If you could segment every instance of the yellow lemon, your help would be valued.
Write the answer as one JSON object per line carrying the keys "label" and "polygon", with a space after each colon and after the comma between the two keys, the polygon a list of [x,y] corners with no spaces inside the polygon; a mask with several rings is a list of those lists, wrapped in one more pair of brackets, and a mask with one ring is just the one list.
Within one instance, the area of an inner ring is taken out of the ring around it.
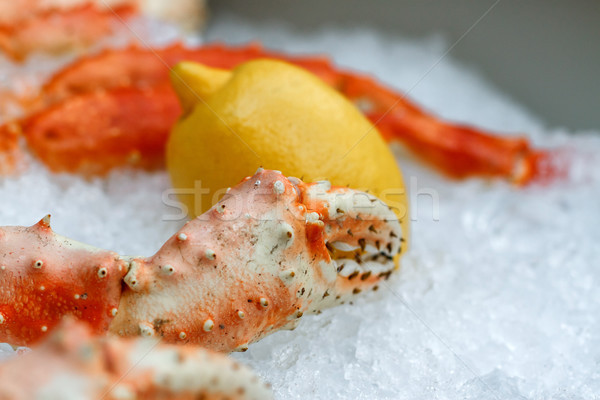
{"label": "yellow lemon", "polygon": [[368,191],[388,203],[402,220],[404,235],[408,237],[408,209],[402,175],[390,150],[374,127],[351,102],[309,72],[284,62],[264,59],[247,62],[230,71],[212,68],[189,62],[179,63],[172,72],[171,81],[183,105],[184,115],[174,127],[167,148],[167,164],[174,187],[180,189],[180,198],[189,208],[191,215],[198,215],[210,208],[225,192],[227,187],[235,185],[244,177],[253,174],[258,167],[279,170],[288,176],[296,176],[308,182],[327,179],[334,185],[345,186]]}

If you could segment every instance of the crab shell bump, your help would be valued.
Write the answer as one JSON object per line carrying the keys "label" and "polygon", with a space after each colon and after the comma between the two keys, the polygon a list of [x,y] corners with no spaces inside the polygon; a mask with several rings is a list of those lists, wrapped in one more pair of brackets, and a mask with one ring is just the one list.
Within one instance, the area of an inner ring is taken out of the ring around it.
{"label": "crab shell bump", "polygon": [[303,314],[314,313],[345,301],[364,290],[376,287],[380,280],[387,279],[395,268],[395,259],[402,247],[401,226],[394,212],[380,200],[366,193],[346,188],[332,187],[327,181],[307,184],[296,178],[287,178],[277,171],[259,169],[255,175],[247,178],[227,193],[224,198],[204,214],[189,222],[178,232],[152,257],[133,260],[125,282],[118,314],[110,326],[111,332],[125,336],[140,335],[161,337],[170,342],[189,342],[220,351],[245,350],[249,344],[276,330],[294,328]]}
{"label": "crab shell bump", "polygon": [[98,337],[82,322],[67,318],[45,341],[32,352],[15,357],[0,365],[0,398],[5,400],[38,399],[104,399],[108,400],[161,399],[186,400],[197,399],[267,400],[272,398],[272,392],[250,369],[221,354],[193,346],[179,346],[162,344],[155,339],[138,339],[129,340],[113,337]]}

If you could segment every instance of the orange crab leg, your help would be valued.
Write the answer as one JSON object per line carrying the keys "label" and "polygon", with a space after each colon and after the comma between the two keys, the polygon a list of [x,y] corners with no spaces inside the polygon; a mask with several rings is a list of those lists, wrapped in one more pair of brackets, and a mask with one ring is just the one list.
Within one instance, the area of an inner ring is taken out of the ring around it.
{"label": "orange crab leg", "polygon": [[18,132],[13,124],[8,124],[0,127],[0,176],[9,174],[14,172],[22,156],[18,141]]}
{"label": "orange crab leg", "polygon": [[[218,44],[206,45],[192,50],[177,44],[160,50],[150,50],[133,47],[123,50],[107,50],[95,56],[85,58],[60,71],[43,87],[41,101],[43,107],[101,89],[124,87],[134,89],[167,83],[169,67],[182,60],[196,61],[212,67],[231,68],[245,61],[262,57],[282,59],[308,69],[356,103],[374,123],[387,140],[401,142],[422,159],[450,177],[463,178],[471,176],[503,177],[522,185],[546,177],[539,165],[540,160],[548,160],[550,155],[542,151],[534,151],[526,138],[497,136],[471,127],[444,122],[425,112],[402,96],[365,76],[338,70],[326,58],[318,57],[290,56],[266,50],[255,44],[233,48]],[[36,143],[40,138],[29,134],[24,130],[38,154],[48,151],[46,142]],[[59,162],[52,166],[55,170],[62,169],[78,171],[72,164],[66,165],[64,158],[59,157]],[[136,116],[145,115],[145,108],[137,104],[129,104],[130,114]],[[125,138],[128,126],[117,126],[119,120],[106,113],[105,118],[116,120],[113,125]],[[64,105],[53,109],[56,115],[68,116],[68,107]],[[162,99],[157,96],[154,101],[171,105],[172,95]],[[177,117],[165,114],[161,121],[166,123],[168,119],[173,123]],[[116,164],[112,162],[98,169],[105,171]],[[73,126],[69,126],[62,130],[65,134],[71,130],[80,131]],[[170,106],[155,106],[155,108],[173,110]],[[108,153],[101,148],[99,155]],[[93,146],[92,135],[88,143]]]}
{"label": "orange crab leg", "polygon": [[[87,174],[104,174],[114,167],[128,165],[152,169],[162,166],[164,161],[164,149],[170,129],[181,112],[180,104],[169,85],[167,65],[173,65],[183,59],[200,61],[224,68],[231,68],[242,62],[264,56],[265,52],[256,44],[232,50],[220,45],[206,46],[196,49],[188,49],[178,44],[154,52],[134,46],[125,51],[106,50],[95,56],[85,58],[59,72],[42,88],[43,95],[38,105],[39,110],[15,125],[20,127],[30,147],[39,158],[55,172],[66,171]],[[322,58],[305,58],[301,64],[314,68],[323,66],[329,62]],[[121,74],[115,76],[117,69]]]}
{"label": "orange crab leg", "polygon": [[405,97],[386,88],[367,78],[344,73],[340,82],[346,95],[364,107],[367,117],[373,122],[387,141],[399,140],[415,154],[447,175],[454,178],[463,178],[471,176],[505,177],[519,184],[525,184],[534,179],[542,178],[541,171],[537,166],[538,161],[546,156],[544,152],[533,150],[526,138],[518,136],[512,137],[493,135],[469,126],[444,122],[423,111],[408,101]]}
{"label": "orange crab leg", "polygon": [[[258,43],[240,47],[230,47],[220,44],[211,44],[196,48],[187,48],[180,44],[175,44],[162,49],[148,49],[134,46],[121,50],[105,50],[96,55],[83,58],[61,70],[50,79],[41,89],[44,105],[55,103],[71,96],[96,90],[125,86],[144,86],[159,83],[167,83],[169,79],[169,68],[182,60],[198,62],[216,68],[230,69],[244,62],[259,58],[268,58],[289,59],[286,55],[265,51]],[[295,63],[312,71],[327,71],[331,68],[328,60],[322,57],[305,57],[298,59]]]}
{"label": "orange crab leg", "polygon": [[[58,12],[49,10],[17,22],[0,27],[0,49],[14,60],[21,61],[26,58],[28,54],[34,51],[42,51],[50,53],[59,53],[69,49],[89,46],[99,38],[111,32],[112,28],[111,24],[115,17],[113,11],[100,9],[92,4],[89,4]],[[133,13],[133,7],[117,7],[118,13],[124,16]]]}
{"label": "orange crab leg", "polygon": [[94,248],[68,239],[53,232],[50,226],[49,214],[32,227],[0,227],[0,324],[0,337],[2,341],[28,345],[36,342],[55,326],[63,315],[70,314],[87,321],[95,333],[105,332],[116,314],[121,294],[121,281],[127,272],[127,264],[115,253]]}
{"label": "orange crab leg", "polygon": [[107,173],[113,167],[127,165],[151,169],[163,166],[164,158],[164,147],[171,127],[181,112],[180,104],[169,85],[157,85],[141,89],[134,87],[124,87],[103,91],[92,92],[70,98],[61,103],[49,107],[28,118],[22,125],[24,135],[30,147],[39,158],[54,171],[76,171],[87,175]]}

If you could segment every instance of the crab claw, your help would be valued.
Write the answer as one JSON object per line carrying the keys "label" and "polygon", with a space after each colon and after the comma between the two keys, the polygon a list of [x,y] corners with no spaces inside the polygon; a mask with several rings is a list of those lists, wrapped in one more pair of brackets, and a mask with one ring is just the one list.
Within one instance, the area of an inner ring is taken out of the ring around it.
{"label": "crab claw", "polygon": [[323,264],[322,269],[332,270],[336,271],[335,284],[330,279],[327,285],[334,285],[326,290],[326,296],[312,305],[313,311],[332,305],[366,289],[375,288],[380,280],[389,278],[397,264],[398,257],[402,250],[404,240],[400,224],[394,212],[383,202],[370,194],[346,188],[332,187],[328,181],[309,184],[297,184],[302,194],[302,202],[307,206],[307,232],[309,243],[313,249],[322,252],[322,262],[327,263],[327,268]]}
{"label": "crab claw", "polygon": [[327,181],[308,185],[298,179],[285,177],[279,171],[260,170],[230,190],[224,198],[206,213],[189,222],[166,243],[153,257],[133,260],[129,271],[123,280],[127,284],[123,293],[118,314],[110,328],[112,332],[125,336],[132,335],[160,336],[171,342],[190,342],[221,351],[245,350],[249,344],[279,329],[292,329],[306,312],[312,313],[343,302],[363,290],[375,287],[379,281],[388,277],[395,268],[394,259],[401,251],[402,231],[397,217],[389,207],[371,195],[347,188],[331,187]]}
{"label": "crab claw", "polygon": [[32,352],[12,359],[0,366],[0,398],[10,400],[41,398],[54,399],[62,398],[93,399],[181,399],[272,399],[271,390],[249,369],[222,355],[199,348],[160,344],[153,340],[144,339],[128,340],[112,337],[95,337],[85,324],[68,318],[46,341]]}
{"label": "crab claw", "polygon": [[104,333],[116,314],[121,291],[121,281],[127,270],[127,264],[115,253],[102,250],[70,240],[53,232],[50,226],[50,214],[31,227],[0,227],[0,341],[20,345],[29,345],[34,343],[59,323],[63,315],[73,315],[89,322],[93,332]]}

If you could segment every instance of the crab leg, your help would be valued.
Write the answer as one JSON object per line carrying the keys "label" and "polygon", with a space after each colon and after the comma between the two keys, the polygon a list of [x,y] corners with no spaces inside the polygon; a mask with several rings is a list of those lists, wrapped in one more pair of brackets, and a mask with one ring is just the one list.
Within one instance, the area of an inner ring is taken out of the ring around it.
{"label": "crab leg", "polygon": [[[461,178],[472,176],[501,177],[523,184],[539,178],[538,160],[550,158],[548,153],[533,150],[526,138],[493,135],[471,127],[444,122],[423,111],[400,94],[387,88],[368,77],[339,70],[323,57],[291,56],[266,50],[255,44],[237,48],[214,44],[190,49],[177,44],[163,49],[150,50],[133,47],[123,50],[107,50],[95,56],[84,58],[56,74],[43,88],[39,104],[41,108],[66,101],[52,109],[55,115],[69,116],[69,98],[98,90],[125,86],[137,88],[163,84],[168,81],[168,68],[181,60],[200,62],[212,67],[232,68],[245,61],[261,57],[281,59],[305,68],[312,72],[354,101],[376,125],[387,140],[401,142],[423,160],[450,177]],[[28,141],[38,154],[49,153],[48,157],[60,159],[59,164],[52,165],[53,169],[60,169],[75,172],[79,171],[76,163],[61,165],[65,158],[52,156],[52,151],[45,142],[37,143],[39,137],[30,137],[28,130],[24,129]],[[96,142],[92,135],[89,144],[97,143],[98,157],[88,162],[102,165],[106,152],[101,134]],[[144,108],[134,104],[130,105],[132,116],[144,115]],[[74,124],[89,125],[80,117],[70,117]],[[155,101],[171,105],[173,99],[171,95]],[[54,125],[46,124],[48,130],[60,129],[58,121],[54,120]],[[171,124],[175,122],[175,116],[166,115],[161,120],[166,123],[172,117]],[[128,152],[140,152],[143,159],[146,154],[133,146]],[[96,168],[102,171],[114,166],[110,163]],[[116,129],[128,134],[127,128],[116,125]],[[67,136],[61,140],[74,149]],[[68,130],[79,131],[72,126],[68,126]],[[167,105],[156,108],[172,109]],[[104,101],[109,102],[109,94],[105,96]],[[45,118],[44,113],[36,119]],[[167,138],[168,129],[162,137]],[[137,136],[134,128],[132,135]]]}
{"label": "crab leg", "polygon": [[[113,11],[93,4],[82,4],[72,8],[65,9],[58,11],[52,8],[44,9],[36,9],[44,2],[34,1],[32,6],[34,10],[26,15],[21,11],[17,17],[25,17],[20,20],[4,21],[5,25],[0,25],[0,50],[4,51],[8,56],[17,61],[23,61],[32,51],[42,51],[50,53],[58,53],[75,48],[87,47],[99,38],[111,32],[115,17]],[[114,9],[119,14],[125,16],[133,13],[135,8],[131,6],[121,6]],[[6,1],[11,4],[9,8],[19,7],[24,9],[28,7],[19,1]]]}
{"label": "crab leg", "polygon": [[48,107],[28,118],[20,127],[24,132],[31,149],[51,170],[58,171],[64,170],[75,171],[89,175],[107,173],[112,167],[128,165],[150,169],[164,166],[164,149],[170,128],[181,112],[180,106],[175,94],[169,84],[141,88],[129,87],[119,87],[104,91],[95,91],[68,98],[60,104]]}
{"label": "crab leg", "polygon": [[537,169],[537,162],[545,153],[531,148],[528,140],[523,137],[509,137],[493,135],[468,126],[441,121],[412,104],[401,95],[381,86],[371,79],[350,74],[342,74],[337,84],[342,87],[344,94],[362,107],[365,113],[388,141],[399,140],[416,155],[450,177],[463,178],[474,175],[492,177],[504,177],[518,184],[524,184],[534,179],[544,179],[535,175],[541,171]]}
{"label": "crab leg", "polygon": [[60,399],[104,399],[108,400],[127,399],[170,399],[174,400],[209,399],[267,400],[272,398],[272,392],[250,369],[221,354],[215,353],[198,347],[165,345],[149,339],[126,340],[113,337],[96,337],[84,323],[67,318],[45,341],[32,352],[13,358],[0,365],[0,399],[12,400],[47,398]]}
{"label": "crab leg", "polygon": [[[215,68],[230,69],[244,62],[259,58],[272,58],[293,60],[290,57],[263,49],[259,44],[254,43],[246,46],[236,47],[229,47],[222,44],[210,44],[194,48],[189,48],[180,44],[176,44],[160,49],[149,49],[133,46],[120,50],[105,50],[96,55],[82,58],[56,73],[42,88],[41,92],[43,105],[47,105],[55,103],[71,96],[96,90],[125,86],[145,86],[169,82],[169,68],[183,60],[201,63]],[[331,71],[331,65],[325,57],[304,57],[293,62],[312,71]]]}
{"label": "crab leg", "polygon": [[0,127],[0,176],[9,174],[15,171],[15,170],[20,163],[22,157],[21,150],[19,146],[18,125],[12,124],[8,124]]}
{"label": "crab leg", "polygon": [[[347,301],[362,291],[375,288],[393,272],[404,239],[400,223],[392,210],[380,200],[366,193],[346,188],[331,187],[326,181],[308,185],[295,178],[286,178],[279,171],[260,170],[230,190],[227,195],[208,212],[189,222],[152,257],[127,259],[127,272],[124,277],[123,259],[111,253],[70,246],[68,241],[52,233],[44,220],[32,228],[4,228],[0,254],[7,254],[3,260],[5,278],[0,281],[2,323],[0,327],[0,341],[27,343],[57,323],[63,314],[73,314],[82,319],[96,321],[98,330],[107,329],[121,336],[153,336],[177,343],[192,343],[220,351],[245,350],[249,344],[277,330],[294,328],[304,314],[313,313]],[[92,314],[87,314],[80,308],[93,303],[97,306]],[[45,300],[44,293],[63,307],[59,308]],[[110,277],[111,288],[100,285]],[[100,278],[100,266],[108,273]],[[120,295],[118,311],[113,308]]]}
{"label": "crab leg", "polygon": [[50,226],[49,214],[32,227],[0,227],[0,341],[23,345],[34,343],[42,337],[56,325],[64,314],[71,314],[89,322],[92,330],[97,334],[106,331],[117,312],[121,293],[121,280],[127,272],[127,264],[115,253],[102,250],[70,240],[53,232]]}

